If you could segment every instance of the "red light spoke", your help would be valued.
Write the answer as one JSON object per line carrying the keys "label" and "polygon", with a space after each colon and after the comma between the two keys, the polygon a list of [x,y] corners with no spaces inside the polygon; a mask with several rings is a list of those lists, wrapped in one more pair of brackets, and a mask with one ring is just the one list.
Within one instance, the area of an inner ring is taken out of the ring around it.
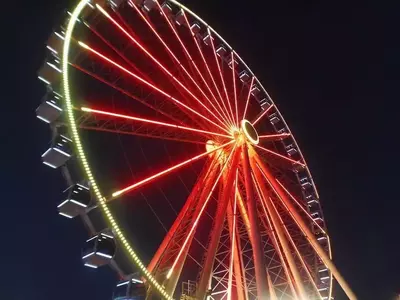
{"label": "red light spoke", "polygon": [[82,107],[81,110],[87,112],[115,117],[124,119],[129,120],[158,125],[184,130],[212,135],[223,137],[225,137],[231,139],[231,136],[226,135],[208,131],[188,127],[179,125],[162,122],[154,120],[147,119],[121,114],[98,110],[85,107]]}
{"label": "red light spoke", "polygon": [[152,105],[145,101],[127,92],[123,89],[117,86],[116,85],[105,80],[99,76],[75,64],[71,64],[73,67],[82,72],[90,76],[103,83],[134,100],[135,100],[146,106],[159,113],[167,117],[176,122],[180,122],[181,121],[171,116],[163,111],[158,109]]}
{"label": "red light spoke", "polygon": [[274,106],[273,104],[271,105],[266,109],[265,109],[259,117],[253,122],[252,123],[253,127],[254,126],[259,122],[257,121],[260,121],[263,116],[270,111],[270,109]]}
{"label": "red light spoke", "polygon": [[201,217],[209,201],[210,200],[215,188],[216,187],[228,164],[233,153],[236,148],[236,145],[231,151],[225,163],[220,172],[209,193],[203,204],[203,205],[192,226],[183,244],[182,245],[180,250],[172,266],[167,275],[167,279],[170,277],[185,248],[186,248],[187,244],[195,229],[199,220]]}
{"label": "red light spoke", "polygon": [[255,147],[265,151],[271,154],[286,160],[292,163],[300,165],[304,167],[305,165],[306,164],[299,162],[301,161],[297,161],[285,156],[271,150],[265,148],[258,145],[254,145]]}
{"label": "red light spoke", "polygon": [[269,141],[273,141],[283,139],[290,136],[292,134],[288,133],[284,133],[280,134],[276,134],[264,135],[260,135],[259,138],[261,140]]}
{"label": "red light spoke", "polygon": [[233,143],[235,141],[231,141],[229,142],[224,144],[211,150],[198,155],[191,158],[175,165],[158,173],[146,178],[127,187],[118,191],[114,192],[112,195],[113,199],[133,190],[145,184],[150,182],[155,179],[172,171],[182,167],[200,159],[207,156],[211,153],[212,153],[229,145]]}
{"label": "red light spoke", "polygon": [[[228,103],[229,108],[231,115],[232,116],[230,116],[233,123],[234,124],[235,124],[234,119],[235,119],[234,116],[227,91],[224,79],[222,73],[221,67],[219,62],[218,59],[214,43],[213,38],[211,34],[211,32],[209,28],[207,28],[208,33],[210,37],[210,40],[212,47],[215,59],[218,69],[225,94],[226,98],[226,100]],[[226,108],[224,104],[224,101],[223,104],[225,108]],[[222,97],[221,100],[223,101]]]}
{"label": "red light spoke", "polygon": [[326,234],[325,230],[315,221],[309,213],[304,207],[284,186],[279,180],[275,178],[275,179],[277,182],[289,196],[302,210],[313,223],[325,234]]}
{"label": "red light spoke", "polygon": [[79,45],[95,54],[99,57],[113,65],[128,74],[142,83],[153,89],[161,94],[165,96],[175,103],[181,106],[200,117],[206,120],[219,128],[229,134],[229,131],[214,122],[195,110],[178,100],[159,88],[152,84],[135,74],[125,68],[92,48],[80,41],[79,40]]}
{"label": "red light spoke", "polygon": [[224,116],[222,116],[221,112],[217,109],[215,107],[201,88],[190,74],[182,64],[180,61],[169,47],[158,33],[151,23],[149,21],[144,15],[140,9],[135,6],[137,5],[133,5],[134,8],[148,26],[156,36],[161,43],[162,43],[164,47],[171,56],[185,73],[192,82],[201,93],[212,106],[217,113],[218,113],[220,117],[226,121]]}
{"label": "red light spoke", "polygon": [[236,121],[237,126],[239,127],[238,109],[238,101],[237,97],[236,82],[235,70],[234,55],[234,51],[231,51],[231,56],[232,70],[233,84],[233,88],[235,103]]}
{"label": "red light spoke", "polygon": [[154,62],[173,80],[180,86],[191,96],[201,105],[217,120],[223,125],[225,125],[225,123],[220,119],[200,100],[180,81],[162,64],[140,43],[126,30],[115,20],[99,5],[97,3],[96,6],[103,14],[108,19],[121,31],[153,61]]}
{"label": "red light spoke", "polygon": [[253,76],[251,80],[251,82],[249,86],[249,89],[246,101],[244,112],[243,114],[243,118],[241,119],[246,119],[246,115],[247,111],[250,98],[251,94],[251,90],[254,82],[255,77]]}
{"label": "red light spoke", "polygon": [[[206,68],[208,73],[220,99],[222,100],[222,98],[211,71],[206,60],[200,45],[194,33],[192,32],[191,31],[192,38],[195,43],[198,50],[201,56],[203,62]],[[224,114],[229,123],[230,119],[225,106],[225,110],[222,108],[219,102],[205,79],[200,72],[200,75],[203,81],[212,95],[219,108]],[[184,18],[188,28],[190,28],[190,25],[185,13],[183,13]],[[230,125],[233,126],[232,122]]]}

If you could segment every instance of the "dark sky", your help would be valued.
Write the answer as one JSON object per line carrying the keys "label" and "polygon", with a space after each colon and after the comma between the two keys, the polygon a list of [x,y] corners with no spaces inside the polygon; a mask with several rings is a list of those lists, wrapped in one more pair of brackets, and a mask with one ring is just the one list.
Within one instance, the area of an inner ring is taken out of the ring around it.
{"label": "dark sky", "polygon": [[[318,186],[333,246],[334,260],[361,300],[379,300],[392,299],[394,291],[400,292],[399,220],[400,200],[398,196],[399,176],[399,82],[400,46],[398,30],[400,26],[400,6],[398,1],[294,1],[284,0],[222,1],[186,0],[186,4],[206,20],[231,44],[250,66],[275,100],[300,144]],[[52,1],[48,0],[32,1],[22,0],[2,4],[1,27],[4,31],[1,38],[2,62],[2,108],[1,219],[1,230],[0,299],[17,300],[56,300],[110,299],[116,276],[106,269],[95,271],[83,267],[80,260],[80,250],[86,234],[80,222],[71,222],[58,216],[55,209],[64,185],[63,180],[41,164],[40,157],[49,139],[49,132],[35,117],[34,111],[40,102],[42,88],[35,75],[44,55],[44,43],[68,2],[64,0]],[[336,300],[346,299],[337,287]]]}

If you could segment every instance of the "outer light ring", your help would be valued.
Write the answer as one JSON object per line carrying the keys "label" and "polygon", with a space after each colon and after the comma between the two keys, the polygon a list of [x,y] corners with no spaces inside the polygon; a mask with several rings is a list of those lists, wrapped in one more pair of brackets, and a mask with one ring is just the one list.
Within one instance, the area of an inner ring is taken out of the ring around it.
{"label": "outer light ring", "polygon": [[[244,119],[241,122],[241,128],[243,132],[246,137],[252,144],[257,145],[259,142],[259,137],[257,132],[252,124],[248,120]],[[257,139],[254,139],[249,133],[246,128],[246,125],[249,124],[254,130],[257,135]]]}
{"label": "outer light ring", "polygon": [[164,288],[160,285],[147,269],[136,253],[130,245],[124,234],[117,223],[106,203],[106,199],[102,194],[95,180],[84,152],[81,140],[79,136],[74,114],[68,75],[69,57],[69,53],[73,30],[80,14],[85,7],[90,1],[88,0],[81,0],[75,8],[72,13],[66,30],[63,48],[62,65],[63,76],[62,80],[64,92],[65,106],[67,112],[67,116],[69,124],[69,128],[76,148],[77,154],[84,169],[87,177],[90,182],[92,190],[95,194],[100,207],[102,211],[114,233],[135,265],[141,272],[143,276],[150,284],[153,288],[157,290],[164,299],[173,300],[172,296],[168,295]]}

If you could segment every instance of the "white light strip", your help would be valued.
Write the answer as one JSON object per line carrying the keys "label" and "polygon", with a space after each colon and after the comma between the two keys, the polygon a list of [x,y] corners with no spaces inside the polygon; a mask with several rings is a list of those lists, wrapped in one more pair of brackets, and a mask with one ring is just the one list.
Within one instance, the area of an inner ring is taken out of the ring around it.
{"label": "white light strip", "polygon": [[61,39],[64,40],[64,37],[57,32],[54,32],[56,35],[57,36]]}
{"label": "white light strip", "polygon": [[37,118],[47,123],[50,123],[50,121],[38,115],[37,114]]}
{"label": "white light strip", "polygon": [[94,252],[92,252],[82,257],[82,259],[84,259],[88,257],[93,255],[94,254],[96,253]]}
{"label": "white light strip", "polygon": [[101,233],[101,235],[102,235],[109,238],[113,239],[114,237],[110,235],[104,234],[106,233]]}
{"label": "white light strip", "polygon": [[58,68],[58,67],[51,63],[47,62],[48,65],[60,73],[62,73],[62,70]]}
{"label": "white light strip", "polygon": [[68,157],[71,157],[71,155],[67,153],[66,152],[59,149],[55,147],[53,149],[62,154]]}
{"label": "white light strip", "polygon": [[74,217],[61,212],[59,212],[59,215],[66,217],[70,219],[71,219]]}
{"label": "white light strip", "polygon": [[40,76],[38,76],[38,79],[49,85],[51,84],[51,83],[42,77]]}
{"label": "white light strip", "polygon": [[89,188],[83,185],[78,183],[77,186],[81,187],[87,190],[89,190]]}
{"label": "white light strip", "polygon": [[70,201],[73,203],[74,203],[82,207],[86,208],[88,206],[75,200],[71,199]]}
{"label": "white light strip", "polygon": [[143,283],[143,281],[141,280],[137,280],[139,279],[132,278],[132,280],[131,278],[132,282],[139,283]]}
{"label": "white light strip", "polygon": [[47,45],[46,48],[48,49],[55,54],[59,55],[58,54],[58,52],[54,49],[51,47]]}
{"label": "white light strip", "polygon": [[46,101],[46,103],[60,111],[62,111],[62,109],[60,107],[49,101]]}
{"label": "white light strip", "polygon": [[122,285],[127,285],[129,282],[130,281],[127,281],[117,284],[117,287],[124,286]]}
{"label": "white light strip", "polygon": [[62,203],[57,206],[57,208],[59,208],[69,201],[68,199],[62,202]]}
{"label": "white light strip", "polygon": [[96,252],[97,255],[107,258],[112,258],[112,256],[110,255],[99,252]]}
{"label": "white light strip", "polygon": [[57,167],[47,162],[43,161],[43,165],[44,164],[55,169],[57,168]]}
{"label": "white light strip", "polygon": [[94,236],[86,241],[87,242],[88,242],[98,237],[97,235],[95,236]]}
{"label": "white light strip", "polygon": [[84,265],[91,268],[97,269],[98,267],[94,265],[86,263]]}

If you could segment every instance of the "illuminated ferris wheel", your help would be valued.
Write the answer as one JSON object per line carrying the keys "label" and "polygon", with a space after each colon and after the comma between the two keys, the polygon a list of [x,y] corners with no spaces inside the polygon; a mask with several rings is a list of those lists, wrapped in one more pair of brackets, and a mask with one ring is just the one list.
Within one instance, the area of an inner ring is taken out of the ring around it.
{"label": "illuminated ferris wheel", "polygon": [[86,242],[82,255],[84,265],[91,268],[110,265],[121,277],[114,295],[114,299],[254,299],[332,299],[333,276],[352,300],[356,298],[331,261],[330,243],[316,187],[298,145],[274,102],[249,68],[229,44],[206,23],[191,11],[176,1],[159,2],[155,0],[82,0],[66,17],[65,22],[51,36],[47,44],[48,56],[38,75],[48,88],[44,100],[37,110],[37,117],[50,125],[53,134],[50,147],[42,156],[43,163],[52,168],[60,168],[68,184],[64,199],[58,206],[59,214],[67,218],[81,217],[91,236]]}

